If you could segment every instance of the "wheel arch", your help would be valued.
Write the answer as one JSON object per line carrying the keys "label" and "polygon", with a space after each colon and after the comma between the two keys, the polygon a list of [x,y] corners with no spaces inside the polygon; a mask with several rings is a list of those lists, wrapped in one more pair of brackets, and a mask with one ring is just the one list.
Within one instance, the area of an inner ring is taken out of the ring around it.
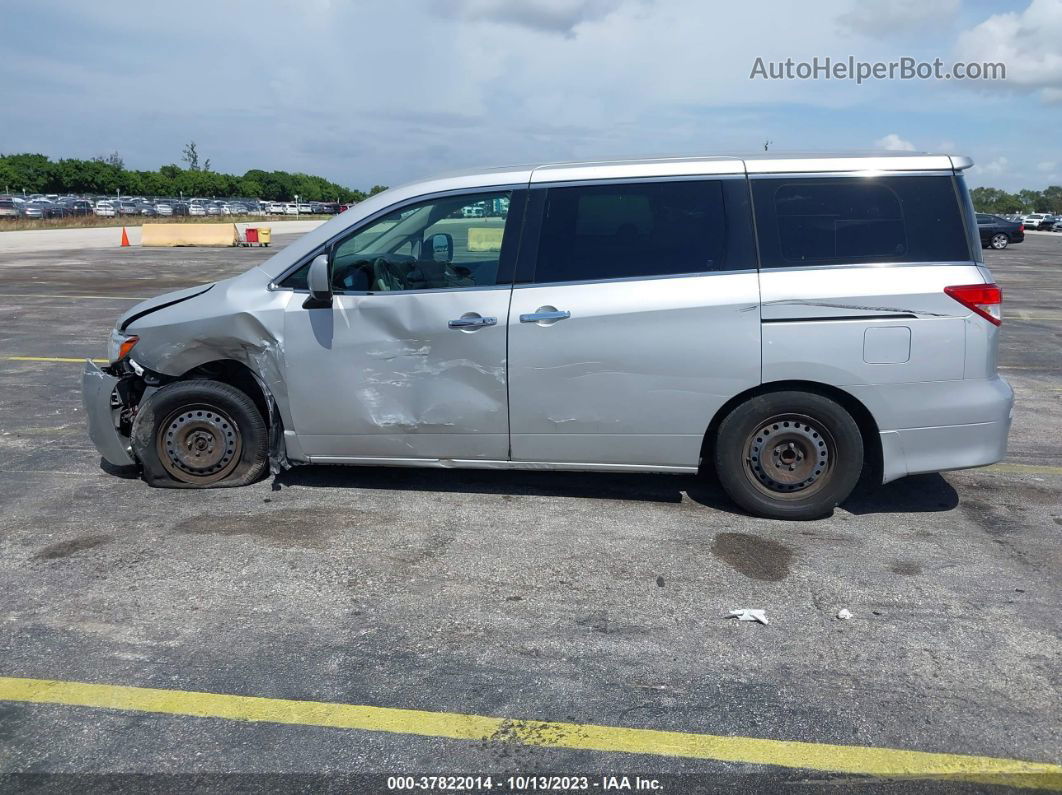
{"label": "wheel arch", "polygon": [[864,481],[879,483],[883,464],[883,454],[877,421],[863,403],[850,393],[836,386],[819,382],[796,380],[782,380],[760,384],[734,396],[716,411],[709,424],[702,440],[700,455],[700,469],[702,473],[712,472],[712,461],[719,426],[725,417],[738,406],[752,398],[767,394],[784,391],[802,391],[820,395],[835,401],[849,412],[858,425],[864,444]]}
{"label": "wheel arch", "polygon": [[245,393],[254,403],[267,425],[272,425],[271,396],[262,382],[248,366],[236,360],[230,359],[221,359],[198,365],[175,379],[182,381],[197,379],[212,380],[227,384]]}

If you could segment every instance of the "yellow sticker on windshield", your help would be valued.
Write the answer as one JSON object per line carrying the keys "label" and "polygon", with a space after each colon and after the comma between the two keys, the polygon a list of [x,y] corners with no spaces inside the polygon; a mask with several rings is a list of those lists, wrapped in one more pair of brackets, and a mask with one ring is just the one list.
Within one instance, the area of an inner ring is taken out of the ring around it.
{"label": "yellow sticker on windshield", "polygon": [[470,227],[468,230],[468,251],[473,252],[489,252],[500,251],[502,243],[504,229],[501,227]]}

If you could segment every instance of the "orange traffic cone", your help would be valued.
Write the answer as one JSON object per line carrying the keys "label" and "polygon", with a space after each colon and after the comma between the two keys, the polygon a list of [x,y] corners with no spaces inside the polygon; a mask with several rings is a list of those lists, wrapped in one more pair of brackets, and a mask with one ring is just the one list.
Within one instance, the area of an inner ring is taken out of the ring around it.
{"label": "orange traffic cone", "polygon": [[129,247],[130,245],[129,239],[127,233],[126,229],[123,225],[122,232],[121,242],[120,247]]}

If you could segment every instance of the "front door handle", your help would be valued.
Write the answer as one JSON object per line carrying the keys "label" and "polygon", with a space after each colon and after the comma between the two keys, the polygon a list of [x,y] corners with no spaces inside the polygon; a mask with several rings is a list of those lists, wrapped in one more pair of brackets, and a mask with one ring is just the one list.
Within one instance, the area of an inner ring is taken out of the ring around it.
{"label": "front door handle", "polygon": [[472,315],[473,316],[464,316],[458,319],[448,321],[448,327],[452,329],[467,329],[494,326],[497,324],[497,318]]}
{"label": "front door handle", "polygon": [[570,311],[552,309],[552,307],[543,307],[534,313],[525,314],[521,314],[519,318],[521,323],[530,323],[555,322],[560,320],[567,319],[571,317]]}

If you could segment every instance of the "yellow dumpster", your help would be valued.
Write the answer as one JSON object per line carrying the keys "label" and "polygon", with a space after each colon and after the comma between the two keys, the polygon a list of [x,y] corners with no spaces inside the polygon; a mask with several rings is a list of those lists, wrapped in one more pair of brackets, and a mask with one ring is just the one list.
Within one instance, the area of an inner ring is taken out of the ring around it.
{"label": "yellow dumpster", "polygon": [[271,227],[258,227],[257,231],[258,233],[258,241],[259,245],[269,246],[271,239]]}

